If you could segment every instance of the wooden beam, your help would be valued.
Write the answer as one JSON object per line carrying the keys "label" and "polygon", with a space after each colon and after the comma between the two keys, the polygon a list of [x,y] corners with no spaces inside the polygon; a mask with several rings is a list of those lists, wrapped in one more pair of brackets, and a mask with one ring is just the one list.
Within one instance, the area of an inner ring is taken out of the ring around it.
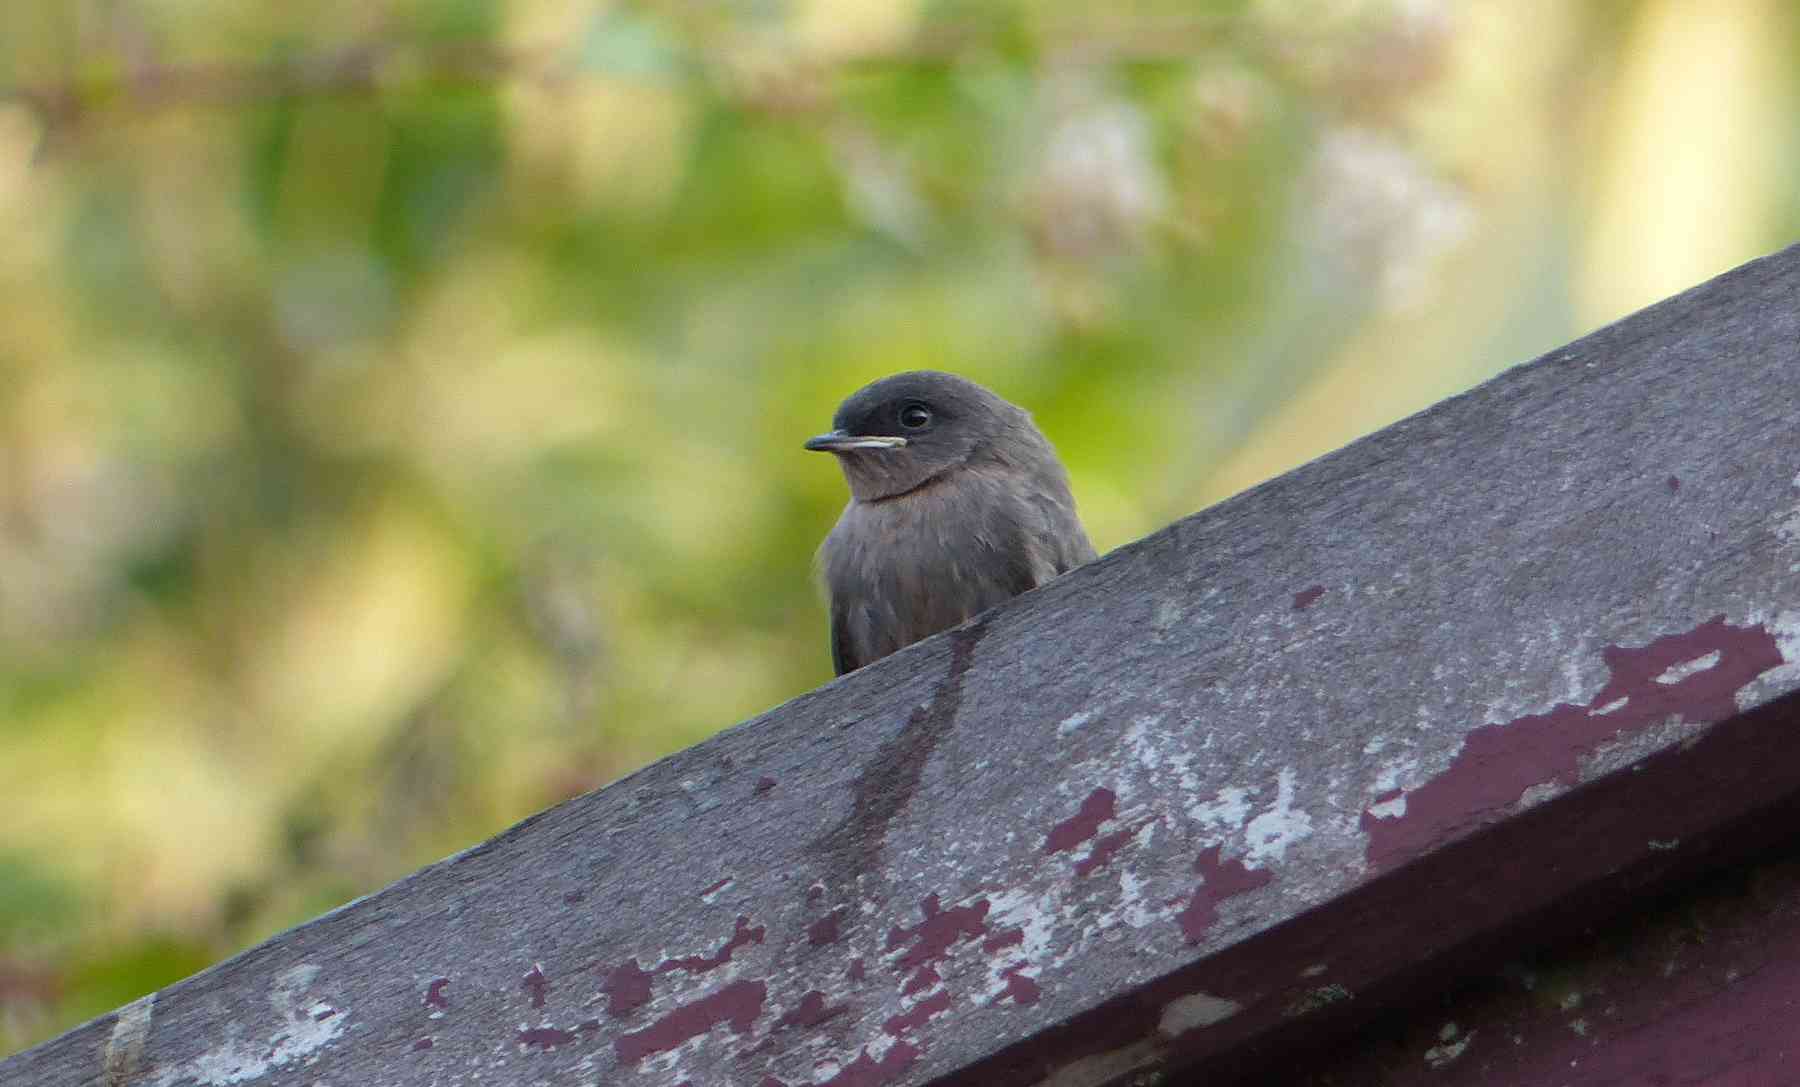
{"label": "wooden beam", "polygon": [[0,1065],[0,1082],[15,1084],[513,1083],[1101,1085],[1148,1071],[1208,1067],[1345,1029],[1540,916],[1658,886],[1800,794],[1800,749],[1791,702],[1800,674],[1800,247],[1748,265],[1123,549],[974,621],[860,671]]}

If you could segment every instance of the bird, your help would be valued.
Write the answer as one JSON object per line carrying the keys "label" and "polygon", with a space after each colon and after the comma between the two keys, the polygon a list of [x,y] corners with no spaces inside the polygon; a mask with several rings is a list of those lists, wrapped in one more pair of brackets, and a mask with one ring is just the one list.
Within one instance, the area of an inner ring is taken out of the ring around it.
{"label": "bird", "polygon": [[842,676],[924,638],[947,629],[1097,557],[1077,513],[1066,470],[1028,412],[967,378],[941,371],[919,370],[884,377],[852,393],[836,410],[830,431],[806,440],[804,449],[834,454],[849,486],[850,500],[818,550],[818,565],[828,600],[831,655],[836,674]]}

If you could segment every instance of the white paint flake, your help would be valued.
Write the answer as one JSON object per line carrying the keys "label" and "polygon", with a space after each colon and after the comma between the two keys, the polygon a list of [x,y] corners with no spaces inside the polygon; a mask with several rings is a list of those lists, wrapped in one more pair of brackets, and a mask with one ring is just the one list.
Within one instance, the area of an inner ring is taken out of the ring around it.
{"label": "white paint flake", "polygon": [[245,1040],[240,1023],[234,1019],[225,1025],[226,1040],[189,1060],[163,1069],[155,1082],[162,1087],[193,1080],[207,1087],[222,1087],[264,1077],[293,1063],[312,1064],[322,1049],[347,1028],[349,1014],[322,1001],[308,1000],[307,991],[321,969],[314,964],[300,964],[277,976],[267,999],[282,1022],[264,1041]]}
{"label": "white paint flake", "polygon": [[1146,892],[1144,882],[1136,877],[1129,869],[1122,867],[1119,872],[1120,901],[1121,905],[1118,915],[1119,920],[1134,930],[1140,930],[1165,918],[1169,912],[1167,908],[1159,906]]}
{"label": "white paint flake", "polygon": [[1369,805],[1366,811],[1370,816],[1380,819],[1395,819],[1403,817],[1406,813],[1407,807],[1407,798],[1405,792],[1400,794],[1388,800]]}
{"label": "white paint flake", "polygon": [[1629,702],[1629,697],[1622,696],[1590,711],[1592,715],[1602,716],[1611,714],[1625,707]]}
{"label": "white paint flake", "polygon": [[1174,1038],[1193,1030],[1211,1026],[1228,1019],[1242,1010],[1242,1006],[1234,1001],[1203,992],[1197,992],[1177,999],[1164,1006],[1158,1027],[1159,1033],[1168,1038]]}
{"label": "white paint flake", "polygon": [[1699,657],[1673,665],[1656,677],[1657,684],[1674,685],[1694,675],[1715,667],[1722,659],[1722,652],[1717,649]]}
{"label": "white paint flake", "polygon": [[[1762,683],[1773,684],[1782,691],[1800,682],[1800,610],[1784,610],[1769,618],[1752,613],[1751,620],[1760,622],[1774,639],[1784,663],[1760,676]],[[1740,708],[1749,699],[1755,698],[1755,692],[1748,687],[1738,692]]]}
{"label": "white paint flake", "polygon": [[1434,1069],[1441,1069],[1461,1057],[1476,1036],[1476,1032],[1471,1032],[1458,1038],[1458,1029],[1455,1023],[1447,1023],[1440,1033],[1440,1043],[1426,1050],[1424,1059],[1428,1066]]}
{"label": "white paint flake", "polygon": [[1058,734],[1062,737],[1067,737],[1090,722],[1096,715],[1094,710],[1083,710],[1067,717],[1058,724]]}
{"label": "white paint flake", "polygon": [[1228,786],[1218,791],[1212,801],[1195,804],[1187,811],[1191,817],[1209,828],[1235,832],[1243,827],[1250,813],[1249,799],[1251,791],[1235,786]]}
{"label": "white paint flake", "polygon": [[1384,764],[1377,776],[1374,787],[1377,793],[1384,793],[1400,787],[1403,780],[1414,772],[1418,765],[1417,759],[1408,757]]}
{"label": "white paint flake", "polygon": [[1138,763],[1151,771],[1158,769],[1163,762],[1163,753],[1149,735],[1149,728],[1158,723],[1160,719],[1150,716],[1142,716],[1135,719],[1125,731],[1122,738],[1127,748]]}
{"label": "white paint flake", "polygon": [[1005,890],[988,894],[989,910],[986,920],[991,932],[1016,927],[1022,934],[1022,941],[1004,955],[992,956],[988,968],[987,1000],[991,1001],[1007,990],[1011,984],[1006,975],[1022,962],[1030,965],[1023,976],[1035,980],[1044,969],[1053,969],[1077,949],[1070,946],[1060,958],[1049,954],[1056,921],[1063,911],[1058,895],[1052,893],[1040,895],[1014,890]]}
{"label": "white paint flake", "polygon": [[1251,820],[1244,830],[1248,848],[1246,857],[1255,867],[1264,867],[1269,861],[1282,861],[1289,846],[1309,836],[1312,832],[1311,818],[1306,812],[1293,806],[1297,773],[1290,767],[1280,770],[1277,779],[1277,796],[1273,808]]}

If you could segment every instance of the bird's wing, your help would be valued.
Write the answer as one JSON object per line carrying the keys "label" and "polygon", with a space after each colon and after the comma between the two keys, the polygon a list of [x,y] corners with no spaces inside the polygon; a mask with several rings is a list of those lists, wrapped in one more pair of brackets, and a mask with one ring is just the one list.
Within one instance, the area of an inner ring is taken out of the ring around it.
{"label": "bird's wing", "polygon": [[841,676],[861,666],[851,646],[847,628],[847,618],[838,596],[833,593],[829,609],[831,650],[835,674]]}
{"label": "bird's wing", "polygon": [[1043,488],[1034,495],[1034,503],[1042,520],[1051,567],[1051,576],[1059,575],[1095,559],[1096,553],[1084,530],[1064,484],[1056,489],[1061,491],[1061,497],[1057,497],[1049,487]]}

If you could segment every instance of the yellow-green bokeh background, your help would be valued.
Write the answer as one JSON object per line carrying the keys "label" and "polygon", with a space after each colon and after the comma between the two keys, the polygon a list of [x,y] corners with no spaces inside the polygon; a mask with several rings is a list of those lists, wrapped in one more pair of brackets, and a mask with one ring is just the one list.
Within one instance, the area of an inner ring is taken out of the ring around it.
{"label": "yellow-green bokeh background", "polygon": [[1800,14],[1778,0],[1297,0],[1008,4],[978,0],[767,0],[730,4],[395,0],[280,5],[194,0],[10,0],[0,7],[0,796],[0,1053],[34,1042],[825,681],[830,673],[809,557],[844,497],[834,465],[798,449],[848,390],[895,369],[951,367],[1030,407],[1064,454],[1095,543],[1106,551],[1800,234]]}

